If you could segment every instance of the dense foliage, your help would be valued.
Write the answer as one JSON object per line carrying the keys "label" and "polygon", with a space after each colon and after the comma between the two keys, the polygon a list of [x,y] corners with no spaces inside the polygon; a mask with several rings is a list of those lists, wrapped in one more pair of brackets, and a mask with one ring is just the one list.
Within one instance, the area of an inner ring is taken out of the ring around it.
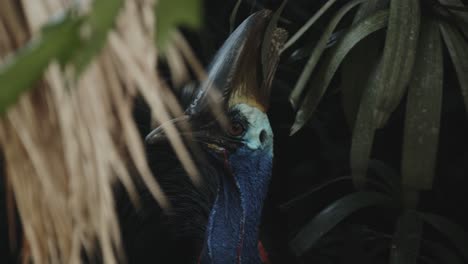
{"label": "dense foliage", "polygon": [[[275,163],[273,179],[264,213],[262,230],[264,243],[275,263],[468,263],[468,206],[465,195],[468,181],[468,2],[461,0],[323,0],[318,1],[290,0],[284,7],[279,22],[292,36],[283,53],[273,90],[270,117],[275,136]],[[61,21],[44,29],[43,38],[35,45],[26,48],[0,70],[0,113],[15,102],[19,94],[38,78],[51,60],[58,59],[64,64],[72,64],[79,74],[102,46],[118,9],[119,1],[102,1],[102,6],[96,5],[96,12],[85,18],[72,13]],[[177,8],[162,0],[165,10],[158,13],[160,23],[158,44],[170,47],[170,30],[178,24],[203,65],[207,65],[232,28],[254,11],[265,8],[278,9],[282,1],[225,1],[207,0],[203,2],[203,22],[189,10],[200,10],[197,4],[183,9]],[[80,39],[77,26],[90,22],[93,34],[88,40]],[[169,81],[173,79],[165,60],[161,59],[161,72]],[[183,100],[189,86],[177,85],[172,89]],[[136,109],[137,120],[146,110]],[[171,12],[179,14],[179,10],[185,10],[181,15],[168,17]],[[187,26],[202,26],[196,32]],[[174,5],[182,6],[181,1],[172,1]]]}
{"label": "dense foliage", "polygon": [[[276,135],[276,157],[274,177],[264,221],[266,235],[273,236],[274,246],[284,262],[290,263],[291,259],[322,263],[401,263],[467,263],[467,207],[463,204],[468,172],[466,164],[468,154],[466,102],[467,22],[468,16],[466,5],[460,1],[392,1],[291,1],[287,3],[280,20],[290,33],[301,32],[299,37],[284,51],[273,94],[273,105],[270,115]],[[219,23],[231,10],[209,1],[205,34],[218,31],[221,36],[227,33],[228,26],[225,21],[223,29]],[[264,5],[277,9],[279,2],[242,1],[237,17],[244,17],[253,9]],[[207,46],[194,40],[195,46],[200,43],[200,57]],[[300,29],[305,25],[309,26],[306,31]],[[291,126],[294,134],[289,136]]]}

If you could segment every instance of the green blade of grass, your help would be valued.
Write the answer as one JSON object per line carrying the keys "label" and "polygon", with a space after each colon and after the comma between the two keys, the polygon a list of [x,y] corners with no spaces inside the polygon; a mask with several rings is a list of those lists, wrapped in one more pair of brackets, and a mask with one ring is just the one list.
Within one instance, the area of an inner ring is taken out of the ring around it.
{"label": "green blade of grass", "polygon": [[[321,57],[327,45],[329,39],[338,24],[345,15],[351,10],[359,4],[367,0],[353,0],[346,5],[340,9],[330,22],[322,34],[321,38],[316,45],[299,78],[290,96],[290,102],[294,109],[297,109],[302,94],[310,77]],[[290,39],[292,40],[295,36]]]}
{"label": "green blade of grass", "polygon": [[343,37],[330,52],[325,59],[322,67],[311,82],[311,88],[307,93],[301,106],[296,115],[295,121],[291,130],[291,134],[293,134],[303,127],[312,115],[319,103],[328,86],[341,63],[350,50],[360,41],[368,36],[372,33],[386,26],[388,19],[388,10],[382,10],[359,23],[347,32]]}
{"label": "green blade of grass", "polygon": [[409,88],[407,101],[403,143],[402,166],[402,184],[416,190],[426,190],[431,189],[435,172],[435,168],[439,134],[442,100],[443,78],[443,59],[440,32],[436,21],[428,19],[424,19],[421,25],[421,31],[420,40],[416,62],[412,79]]}
{"label": "green blade of grass", "polygon": [[30,89],[33,85],[42,75],[47,66],[53,59],[64,57],[66,53],[71,52],[68,47],[78,44],[78,32],[81,20],[67,15],[63,20],[52,25],[47,25],[38,38],[33,40],[26,46],[17,52],[18,53],[0,66],[0,84],[3,84],[0,88],[0,113],[4,113],[8,107],[14,103],[24,91]]}
{"label": "green blade of grass", "polygon": [[426,213],[421,213],[420,216],[423,220],[440,232],[449,239],[458,250],[465,260],[468,261],[468,232],[459,225],[442,216]]}
{"label": "green blade of grass", "polygon": [[398,218],[395,234],[394,234],[393,238],[390,256],[390,264],[416,264],[419,256],[419,251],[421,242],[422,228],[422,221],[418,214],[412,211],[408,211]]}
{"label": "green blade of grass", "polygon": [[316,242],[337,225],[352,214],[361,209],[374,206],[395,206],[394,202],[390,197],[374,192],[356,192],[348,195],[334,202],[325,208],[300,230],[296,236],[291,240],[290,245],[294,253],[299,256],[303,254],[317,243]]}
{"label": "green blade of grass", "polygon": [[444,40],[449,52],[450,56],[455,68],[465,104],[465,109],[468,113],[468,48],[468,44],[462,36],[460,32],[450,25],[444,22],[440,22],[440,27],[442,34]]}
{"label": "green blade of grass", "polygon": [[403,95],[410,80],[415,59],[419,33],[420,19],[420,5],[419,0],[392,0],[390,3],[390,9],[388,26],[384,50],[381,73],[377,83],[380,92],[376,115],[376,125],[381,128],[386,122],[391,113],[393,112],[400,102]]}

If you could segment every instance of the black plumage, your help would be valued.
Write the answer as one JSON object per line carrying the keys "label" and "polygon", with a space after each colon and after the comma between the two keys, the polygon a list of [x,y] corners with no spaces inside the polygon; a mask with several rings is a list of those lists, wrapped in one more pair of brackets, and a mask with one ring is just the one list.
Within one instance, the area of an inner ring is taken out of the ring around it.
{"label": "black plumage", "polygon": [[[269,11],[260,11],[250,16],[232,34],[217,54],[208,71],[208,79],[201,84],[183,117],[179,117],[170,122],[178,126],[189,146],[197,146],[189,149],[201,175],[201,183],[197,186],[192,182],[170,146],[164,131],[164,124],[146,136],[146,148],[148,161],[153,172],[172,205],[169,209],[162,210],[142,183],[137,183],[141,203],[135,208],[123,190],[117,191],[117,204],[126,255],[130,263],[144,263],[149,260],[165,263],[261,263],[258,246],[260,217],[271,174],[273,154],[273,135],[265,112],[268,106],[271,83],[279,58],[279,51],[286,38],[284,30],[278,29]],[[220,115],[211,110],[213,105],[217,105],[227,119],[227,124],[219,120]]]}
{"label": "black plumage", "polygon": [[138,190],[140,197],[140,203],[137,208],[132,204],[126,195],[122,196],[117,203],[122,229],[122,238],[129,263],[145,263],[150,260],[156,260],[165,263],[195,263],[203,244],[206,224],[217,186],[217,170],[206,162],[199,166],[202,183],[198,188],[194,186],[177,158],[170,145],[166,142],[162,142],[156,146],[147,146],[147,153],[152,170],[169,199],[172,207],[165,211],[160,208],[148,190],[140,182]]}

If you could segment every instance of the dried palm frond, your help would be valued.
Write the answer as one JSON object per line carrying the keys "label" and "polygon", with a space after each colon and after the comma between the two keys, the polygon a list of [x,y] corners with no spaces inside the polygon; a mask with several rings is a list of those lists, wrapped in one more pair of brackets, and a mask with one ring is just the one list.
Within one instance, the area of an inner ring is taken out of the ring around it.
{"label": "dried palm frond", "polygon": [[[127,0],[120,12],[115,29],[109,35],[107,43],[102,51],[76,80],[73,75],[73,68],[65,67],[56,62],[49,65],[42,80],[34,88],[20,97],[19,102],[12,106],[0,119],[0,142],[5,161],[7,182],[12,191],[21,220],[29,250],[24,255],[26,261],[30,259],[35,263],[80,263],[83,252],[91,255],[96,247],[100,250],[105,263],[115,263],[119,258],[120,236],[111,187],[119,181],[125,186],[133,200],[137,199],[129,168],[134,166],[157,200],[163,207],[168,206],[168,201],[153,178],[147,165],[142,142],[132,118],[132,102],[136,95],[141,94],[152,108],[152,113],[157,121],[161,123],[170,119],[167,102],[161,100],[168,92],[155,72],[157,53],[154,43],[154,0],[131,1]],[[78,3],[79,12],[89,12],[91,1],[51,0],[2,0],[0,4],[0,62],[5,62],[6,57],[24,45],[28,40],[40,37],[40,29],[53,17]],[[170,139],[185,166],[192,176],[196,176],[195,167],[174,127],[165,126]],[[172,105],[170,112],[175,113],[181,111]],[[81,28],[85,36],[85,28]]]}

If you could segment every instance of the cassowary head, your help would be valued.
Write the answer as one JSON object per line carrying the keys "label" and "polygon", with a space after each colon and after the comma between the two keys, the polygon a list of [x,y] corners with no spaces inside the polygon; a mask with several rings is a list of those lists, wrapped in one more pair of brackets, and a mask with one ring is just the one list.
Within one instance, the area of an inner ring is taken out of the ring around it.
{"label": "cassowary head", "polygon": [[[263,203],[270,179],[273,154],[273,134],[266,113],[268,106],[272,80],[279,58],[279,51],[286,38],[286,32],[276,27],[270,11],[260,11],[247,18],[228,38],[215,57],[209,68],[207,80],[202,83],[182,118],[177,118],[173,122],[202,147],[219,165],[218,177],[219,185],[215,199],[210,212],[206,229],[204,246],[199,260],[203,263],[256,263],[260,262],[257,246],[258,242],[258,227]],[[146,139],[147,143],[153,143],[165,137],[161,126],[149,134]],[[190,130],[179,123],[189,124]]]}

